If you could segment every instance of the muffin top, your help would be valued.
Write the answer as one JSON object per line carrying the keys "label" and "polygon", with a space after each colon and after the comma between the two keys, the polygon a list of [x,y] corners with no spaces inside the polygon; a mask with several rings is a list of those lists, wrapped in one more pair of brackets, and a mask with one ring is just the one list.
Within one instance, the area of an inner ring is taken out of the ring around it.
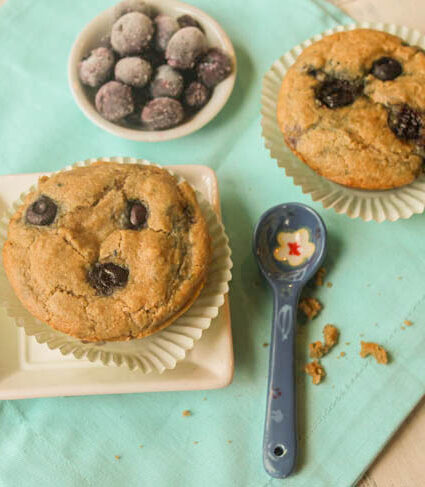
{"label": "muffin top", "polygon": [[12,217],[9,226],[8,237],[3,249],[3,257],[6,273],[17,295],[23,304],[33,315],[60,331],[86,341],[125,340],[147,336],[168,325],[188,308],[197,297],[205,281],[210,257],[210,240],[206,223],[193,191],[188,183],[178,181],[165,170],[154,166],[100,162],[41,178],[36,190],[27,195],[23,204]]}
{"label": "muffin top", "polygon": [[420,48],[407,45],[400,38],[383,32],[366,29],[357,29],[346,32],[340,32],[326,37],[306,48],[287,72],[280,89],[277,111],[278,122],[287,144],[299,157],[318,173],[335,182],[355,188],[370,189],[386,189],[398,187],[412,182],[419,174],[425,152],[425,54]]}

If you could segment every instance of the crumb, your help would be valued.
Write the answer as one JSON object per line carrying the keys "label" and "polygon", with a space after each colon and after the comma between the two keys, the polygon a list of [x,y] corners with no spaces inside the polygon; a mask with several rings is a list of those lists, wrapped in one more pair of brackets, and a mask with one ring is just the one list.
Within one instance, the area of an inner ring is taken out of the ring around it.
{"label": "crumb", "polygon": [[338,341],[339,335],[339,331],[334,325],[328,324],[324,327],[323,332],[324,339],[325,345],[321,341],[317,341],[309,344],[309,354],[311,358],[320,358],[329,352],[329,351]]}
{"label": "crumb", "polygon": [[397,278],[398,280],[402,280],[404,278],[402,276],[398,276]]}
{"label": "crumb", "polygon": [[328,281],[326,285],[328,288],[332,288],[333,287],[333,283],[329,281]]}
{"label": "crumb", "polygon": [[385,349],[381,346],[375,343],[371,342],[367,342],[361,341],[361,347],[360,356],[363,358],[369,355],[373,355],[378,363],[383,364],[387,364],[388,360],[387,353]]}
{"label": "crumb", "polygon": [[310,343],[309,346],[309,354],[311,358],[321,358],[327,351],[326,347],[325,347],[321,341],[315,341],[317,342]]}
{"label": "crumb", "polygon": [[366,287],[370,287],[370,283],[368,283],[367,282]]}
{"label": "crumb", "polygon": [[316,385],[320,383],[322,379],[326,374],[324,369],[322,365],[316,360],[314,361],[309,363],[305,365],[304,369],[305,373],[306,373],[312,377],[312,382]]}
{"label": "crumb", "polygon": [[191,416],[191,411],[189,410],[185,410],[182,412],[182,416],[186,417]]}
{"label": "crumb", "polygon": [[332,389],[336,388],[334,387],[336,386],[332,385]]}
{"label": "crumb", "polygon": [[326,274],[326,269],[323,267],[321,267],[318,271],[315,276],[315,282],[316,286],[323,286],[324,282],[324,278]]}
{"label": "crumb", "polygon": [[401,330],[405,330],[406,328],[403,326],[401,326]]}
{"label": "crumb", "polygon": [[206,401],[207,399],[207,397],[204,397],[203,400]]}
{"label": "crumb", "polygon": [[193,441],[193,444],[197,445],[199,442],[200,441]]}
{"label": "crumb", "polygon": [[362,333],[358,336],[363,337],[365,335]]}
{"label": "crumb", "polygon": [[227,440],[227,443],[230,444],[232,443],[232,440]]}
{"label": "crumb", "polygon": [[405,321],[404,319],[404,324],[407,326],[411,326],[413,325],[412,321],[406,319]]}
{"label": "crumb", "polygon": [[140,446],[139,444],[139,448],[143,448],[143,447],[142,443]]}
{"label": "crumb", "polygon": [[340,357],[344,357],[346,354],[343,350],[340,354]]}
{"label": "crumb", "polygon": [[268,347],[269,345],[268,341],[267,343],[266,341],[264,344],[263,342],[263,347]]}
{"label": "crumb", "polygon": [[348,345],[346,346],[350,345],[350,342],[345,342],[345,345]]}
{"label": "crumb", "polygon": [[328,349],[328,350],[337,344],[339,336],[339,331],[335,326],[331,324],[327,324],[323,329],[323,333],[325,344]]}
{"label": "crumb", "polygon": [[315,298],[305,297],[307,298],[302,298],[299,303],[298,308],[306,315],[308,319],[312,319],[316,317],[320,311],[321,311],[322,307],[321,303]]}
{"label": "crumb", "polygon": [[118,460],[120,460],[121,456],[119,455],[115,455],[115,459]]}

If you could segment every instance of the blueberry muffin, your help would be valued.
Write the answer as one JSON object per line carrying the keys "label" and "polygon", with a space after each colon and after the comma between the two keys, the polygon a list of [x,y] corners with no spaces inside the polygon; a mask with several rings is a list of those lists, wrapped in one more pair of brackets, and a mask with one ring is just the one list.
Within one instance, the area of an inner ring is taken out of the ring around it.
{"label": "blueberry muffin", "polygon": [[395,188],[411,183],[420,173],[425,151],[425,54],[420,48],[408,45],[399,38],[383,32],[366,29],[358,29],[351,31],[337,33],[324,38],[305,49],[288,71],[282,83],[278,99],[277,118],[286,143],[293,152],[319,174],[335,182],[354,188],[377,190]]}
{"label": "blueberry muffin", "polygon": [[152,166],[102,162],[41,178],[36,190],[30,193],[10,221],[7,240],[3,249],[4,266],[10,282],[23,305],[36,317],[59,331],[90,342],[126,340],[148,336],[169,325],[192,305],[205,283],[210,257],[210,240],[206,223],[191,187],[185,182],[180,183],[165,170]]}

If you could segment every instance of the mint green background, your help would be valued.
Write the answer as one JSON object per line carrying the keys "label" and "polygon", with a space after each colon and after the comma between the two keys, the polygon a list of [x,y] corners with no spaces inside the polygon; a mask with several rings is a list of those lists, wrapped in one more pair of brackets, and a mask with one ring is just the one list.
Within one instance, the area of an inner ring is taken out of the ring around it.
{"label": "mint green background", "polygon": [[[77,108],[68,89],[66,71],[67,56],[75,36],[96,13],[114,3],[109,0],[10,0],[0,10],[0,170],[2,174],[55,170],[77,160],[102,156],[123,155],[141,157],[163,164],[205,163],[218,172],[224,219],[231,242],[235,266],[231,300],[236,368],[234,383],[227,389],[214,391],[39,399],[0,403],[0,487],[58,486],[239,487],[282,485],[289,487],[347,487],[353,484],[424,392],[425,239],[423,215],[395,223],[366,223],[324,210],[300,192],[269,157],[260,135],[260,93],[262,76],[276,58],[302,40],[349,19],[334,8],[318,0],[214,0],[196,0],[192,2],[215,17],[230,35],[237,51],[239,71],[236,86],[230,101],[215,120],[199,132],[179,140],[157,144],[137,143],[118,139],[93,126]],[[261,456],[268,350],[261,345],[269,339],[271,307],[270,294],[257,271],[250,249],[251,233],[256,220],[266,208],[284,201],[301,201],[312,205],[323,217],[329,229],[329,255],[326,264],[333,287],[314,291],[326,306],[319,318],[307,325],[300,325],[297,347],[300,438],[300,467],[296,475],[285,481],[272,480],[263,472]],[[313,386],[299,370],[306,359],[307,343],[320,338],[322,326],[330,321],[341,328],[341,344],[322,360],[329,375],[320,387]],[[391,352],[392,362],[387,368],[358,357],[360,336],[383,343]],[[407,317],[416,324],[403,332],[399,327]],[[183,409],[190,409],[194,415],[186,419],[180,416]],[[346,351],[347,357],[337,360],[340,351]]]}

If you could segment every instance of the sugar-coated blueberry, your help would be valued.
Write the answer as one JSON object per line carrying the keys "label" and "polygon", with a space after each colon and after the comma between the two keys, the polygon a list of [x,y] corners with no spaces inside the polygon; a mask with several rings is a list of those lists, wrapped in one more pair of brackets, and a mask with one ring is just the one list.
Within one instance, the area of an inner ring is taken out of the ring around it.
{"label": "sugar-coated blueberry", "polygon": [[127,57],[119,60],[115,67],[115,78],[120,81],[128,85],[139,88],[145,86],[149,81],[152,75],[152,68],[149,62],[139,57]]}
{"label": "sugar-coated blueberry", "polygon": [[203,107],[208,101],[210,96],[210,91],[205,85],[198,81],[194,81],[187,87],[184,94],[184,98],[185,104],[189,107],[193,109],[199,109]]}
{"label": "sugar-coated blueberry", "polygon": [[150,18],[144,14],[139,12],[130,12],[119,18],[113,25],[111,35],[111,44],[114,50],[123,56],[141,53],[145,48],[147,48],[153,36],[154,32],[153,24]]}
{"label": "sugar-coated blueberry", "polygon": [[161,97],[167,97],[178,98],[181,94],[183,90],[184,84],[183,78],[181,74],[170,66],[166,64],[158,68],[150,86],[152,97],[156,98]]}
{"label": "sugar-coated blueberry", "polygon": [[102,117],[110,121],[119,121],[134,111],[134,105],[131,87],[117,81],[110,81],[102,86],[97,93],[95,99],[95,104],[96,108]]}
{"label": "sugar-coated blueberry", "polygon": [[183,108],[180,102],[172,98],[164,97],[160,97],[151,101],[143,108],[141,117],[142,123],[146,124],[150,129],[157,130],[162,130],[171,128],[181,123],[184,117],[184,113]]}
{"label": "sugar-coated blueberry", "polygon": [[80,62],[78,67],[80,80],[86,85],[93,87],[97,87],[109,79],[112,73],[115,60],[114,54],[112,50],[105,47],[99,47],[99,48],[92,50],[88,57]]}
{"label": "sugar-coated blueberry", "polygon": [[154,16],[155,12],[153,7],[142,0],[123,0],[114,7],[114,18],[117,19],[128,13],[133,12],[138,12],[146,15],[151,18]]}
{"label": "sugar-coated blueberry", "polygon": [[154,20],[156,26],[155,41],[155,47],[160,51],[165,51],[169,41],[171,38],[180,28],[179,24],[176,19],[170,16],[161,14],[157,16]]}
{"label": "sugar-coated blueberry", "polygon": [[205,36],[197,27],[186,27],[177,31],[171,38],[167,46],[166,53],[166,57],[168,64],[174,68],[186,70],[193,68],[197,59],[207,50],[207,41]]}
{"label": "sugar-coated blueberry", "polygon": [[217,48],[211,48],[200,60],[197,69],[198,77],[207,87],[212,88],[229,76],[232,70],[232,65],[230,57],[223,51]]}

